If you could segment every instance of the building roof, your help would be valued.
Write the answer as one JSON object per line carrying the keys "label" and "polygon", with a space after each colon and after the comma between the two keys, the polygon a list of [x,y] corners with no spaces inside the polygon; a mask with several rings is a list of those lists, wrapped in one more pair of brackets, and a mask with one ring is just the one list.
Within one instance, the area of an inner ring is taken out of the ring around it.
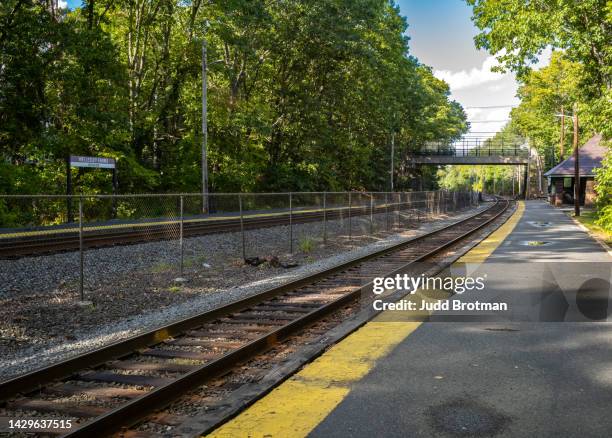
{"label": "building roof", "polygon": [[[608,149],[601,145],[602,135],[598,133],[588,140],[583,146],[579,148],[579,172],[581,176],[594,176],[594,169],[602,167],[602,161]],[[554,176],[573,176],[575,172],[574,165],[574,158],[573,155],[543,174],[548,177]]]}

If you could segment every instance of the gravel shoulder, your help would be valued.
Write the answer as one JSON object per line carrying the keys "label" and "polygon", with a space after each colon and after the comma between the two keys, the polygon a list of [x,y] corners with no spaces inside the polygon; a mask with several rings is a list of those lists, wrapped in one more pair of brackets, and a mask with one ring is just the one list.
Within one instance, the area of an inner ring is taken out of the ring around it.
{"label": "gravel shoulder", "polygon": [[[0,261],[0,355],[3,359],[0,368],[0,381],[31,370],[145,331],[166,323],[202,312],[316,272],[430,231],[461,219],[487,207],[482,205],[476,209],[466,210],[451,216],[442,216],[418,224],[408,216],[395,218],[404,228],[391,233],[384,231],[386,218],[378,214],[371,225],[368,218],[353,218],[350,240],[346,232],[346,220],[331,221],[327,223],[328,244],[322,242],[322,223],[294,224],[294,254],[288,254],[288,226],[247,231],[246,237],[247,257],[275,256],[281,263],[298,264],[289,270],[275,264],[264,263],[256,267],[244,263],[242,257],[241,236],[238,232],[185,239],[185,270],[183,274],[189,281],[183,284],[173,282],[177,275],[178,244],[174,241],[115,247],[88,251],[86,255],[86,299],[91,301],[90,305],[79,305],[74,268],[79,254],[58,254],[40,257]],[[368,234],[372,224],[376,233]]]}

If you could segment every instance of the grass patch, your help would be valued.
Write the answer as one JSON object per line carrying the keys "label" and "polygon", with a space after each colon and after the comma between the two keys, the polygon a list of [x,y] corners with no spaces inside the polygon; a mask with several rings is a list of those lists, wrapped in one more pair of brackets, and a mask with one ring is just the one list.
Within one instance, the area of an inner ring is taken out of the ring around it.
{"label": "grass patch", "polygon": [[181,287],[177,286],[172,286],[168,288],[169,293],[170,292],[175,293],[181,292]]}
{"label": "grass patch", "polygon": [[298,244],[300,251],[304,253],[310,253],[315,247],[315,240],[309,237],[303,237],[299,240]]}
{"label": "grass patch", "polygon": [[155,265],[151,268],[151,272],[154,273],[161,273],[166,272],[172,269],[173,267],[171,264],[167,263],[160,263],[156,265]]}
{"label": "grass patch", "polygon": [[610,246],[612,246],[612,232],[606,230],[600,226],[595,223],[596,217],[594,211],[581,212],[581,216],[574,218],[591,231],[591,232]]}

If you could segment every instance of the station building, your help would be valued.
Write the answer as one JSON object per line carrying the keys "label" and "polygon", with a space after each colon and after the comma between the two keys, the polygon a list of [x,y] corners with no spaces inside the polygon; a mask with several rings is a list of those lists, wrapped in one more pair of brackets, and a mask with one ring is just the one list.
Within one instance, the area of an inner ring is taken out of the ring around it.
{"label": "station building", "polygon": [[[579,150],[580,199],[580,205],[589,206],[593,205],[596,197],[595,186],[595,169],[602,167],[602,161],[607,150],[601,143],[602,139],[601,133],[590,138]],[[549,200],[552,205],[559,206],[574,203],[574,190],[575,162],[573,154],[543,175],[548,178],[548,190]]]}

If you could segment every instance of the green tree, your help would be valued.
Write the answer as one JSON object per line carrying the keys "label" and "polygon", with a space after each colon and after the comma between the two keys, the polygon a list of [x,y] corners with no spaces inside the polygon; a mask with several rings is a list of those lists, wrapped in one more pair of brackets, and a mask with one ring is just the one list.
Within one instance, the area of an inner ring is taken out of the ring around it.
{"label": "green tree", "polygon": [[[407,23],[391,0],[228,0],[221,2],[170,0],[88,0],[73,11],[57,9],[55,1],[7,0],[0,5],[0,50],[0,145],[2,156],[0,188],[5,192],[61,192],[65,175],[64,159],[69,153],[108,156],[118,158],[120,191],[200,191],[201,99],[201,41],[207,40],[209,60],[209,158],[212,191],[388,189],[391,136],[395,135],[398,188],[409,188],[415,172],[404,165],[407,151],[430,139],[453,140],[467,130],[466,116],[459,104],[450,101],[448,85],[432,76],[431,70],[409,54]],[[110,192],[111,182],[109,173],[78,170],[75,174],[77,192]],[[431,185],[436,175],[427,173]]]}
{"label": "green tree", "polygon": [[[486,49],[497,57],[501,64],[499,70],[510,69],[516,71],[520,80],[524,83],[519,92],[525,102],[513,112],[513,124],[523,134],[535,141],[538,148],[548,147],[551,151],[554,144],[555,115],[562,105],[576,105],[582,126],[581,132],[583,137],[599,131],[607,139],[612,138],[612,25],[612,2],[605,0],[586,0],[578,2],[571,0],[537,0],[533,1],[517,0],[466,0],[474,9],[473,20],[482,32],[475,38],[477,47]],[[609,224],[612,213],[610,191],[612,170],[609,157],[596,178],[599,192],[598,207],[602,222]],[[538,73],[532,72],[529,67],[546,46],[561,49],[564,53],[554,55],[550,66]]]}

